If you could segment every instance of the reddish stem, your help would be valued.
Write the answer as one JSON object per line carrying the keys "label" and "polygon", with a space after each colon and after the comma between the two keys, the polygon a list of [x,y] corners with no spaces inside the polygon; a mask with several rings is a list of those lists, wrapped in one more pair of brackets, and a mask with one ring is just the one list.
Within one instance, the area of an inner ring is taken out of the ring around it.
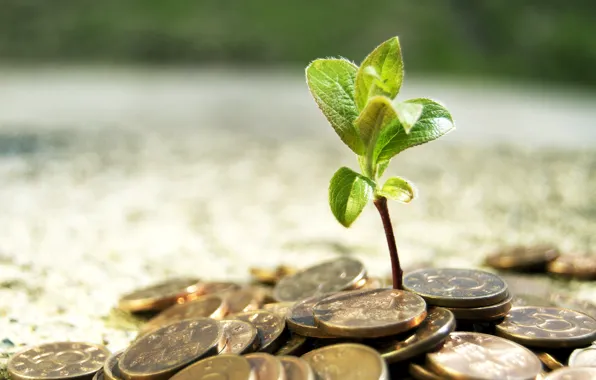
{"label": "reddish stem", "polygon": [[392,225],[387,204],[387,198],[383,197],[375,198],[374,203],[380,214],[383,224],[387,241],[387,243],[391,260],[392,271],[393,287],[395,289],[403,289],[403,272],[401,268]]}

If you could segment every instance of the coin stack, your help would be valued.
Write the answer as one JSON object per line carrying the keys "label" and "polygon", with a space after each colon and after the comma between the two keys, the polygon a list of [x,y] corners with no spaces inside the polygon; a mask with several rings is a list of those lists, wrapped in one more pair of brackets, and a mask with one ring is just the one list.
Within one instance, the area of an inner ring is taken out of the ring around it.
{"label": "coin stack", "polygon": [[[111,354],[103,346],[86,343],[68,342],[52,343],[26,349],[14,355],[8,363],[8,370],[14,380],[54,379],[158,380],[167,379],[296,380],[479,379],[596,379],[596,346],[590,346],[596,339],[596,319],[575,310],[540,305],[512,306],[512,296],[506,283],[499,276],[478,270],[464,269],[423,269],[407,273],[404,278],[404,290],[389,289],[381,280],[369,278],[362,262],[349,258],[338,258],[295,272],[289,268],[283,271],[252,270],[252,274],[261,282],[243,285],[227,282],[203,282],[193,278],[175,279],[123,295],[118,304],[120,309],[143,316],[151,315],[141,327],[135,340],[124,350]],[[492,326],[484,332],[477,331],[480,324]]]}

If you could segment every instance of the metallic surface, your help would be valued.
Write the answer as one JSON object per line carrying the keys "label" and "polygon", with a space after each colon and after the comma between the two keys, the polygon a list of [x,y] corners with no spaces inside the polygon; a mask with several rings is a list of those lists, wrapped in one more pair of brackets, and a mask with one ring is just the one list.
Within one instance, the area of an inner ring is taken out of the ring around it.
{"label": "metallic surface", "polygon": [[170,378],[173,380],[258,380],[247,359],[241,356],[228,354],[225,354],[203,359],[183,369]]}
{"label": "metallic surface", "polygon": [[547,265],[547,270],[552,273],[564,276],[576,278],[582,280],[592,280],[596,279],[596,256],[565,255],[566,256],[561,256]]}
{"label": "metallic surface", "polygon": [[564,367],[548,374],[543,380],[592,380],[596,379],[596,368],[584,367]]}
{"label": "metallic surface", "polygon": [[517,246],[504,249],[488,256],[485,261],[486,264],[496,269],[513,270],[517,269],[521,270],[543,266],[559,257],[559,251],[555,247],[547,245],[537,245],[535,246]]}
{"label": "metallic surface", "polygon": [[512,297],[508,296],[507,298],[493,305],[480,307],[464,308],[457,308],[445,307],[448,309],[454,314],[457,320],[491,321],[504,317],[512,307]]}
{"label": "metallic surface", "polygon": [[569,363],[568,363],[570,367],[592,367],[596,368],[596,346],[592,346],[590,347],[581,349],[577,349],[573,351],[569,358]]}
{"label": "metallic surface", "polygon": [[178,278],[169,280],[147,287],[137,290],[125,295],[119,300],[118,307],[124,310],[133,312],[162,310],[177,303],[183,302],[188,297],[197,293],[200,284],[197,278]]}
{"label": "metallic surface", "polygon": [[225,300],[228,305],[228,313],[232,314],[254,310],[258,309],[261,305],[261,300],[256,296],[254,292],[248,289],[243,289],[235,291],[229,292],[225,295]]}
{"label": "metallic surface", "polygon": [[108,357],[103,366],[104,376],[107,380],[123,380],[123,376],[120,370],[119,365],[119,360],[125,350],[121,350],[115,353],[114,353]]}
{"label": "metallic surface", "polygon": [[236,314],[232,318],[251,323],[258,330],[259,346],[259,351],[271,353],[275,352],[283,343],[283,334],[285,330],[285,320],[276,314],[262,310],[254,311]]}
{"label": "metallic surface", "polygon": [[319,338],[330,338],[333,337],[323,332],[317,325],[314,318],[313,311],[313,306],[331,294],[322,295],[311,297],[298,302],[291,307],[287,313],[286,318],[286,323],[289,329],[294,332],[303,336]]}
{"label": "metallic surface", "polygon": [[586,314],[595,319],[596,319],[596,304],[586,300],[580,300],[572,296],[559,293],[554,293],[551,297],[551,301],[557,306],[563,308],[577,311]]}
{"label": "metallic surface", "polygon": [[539,359],[548,369],[553,370],[563,367],[563,364],[550,354],[545,352],[537,352],[536,355]]}
{"label": "metallic surface", "polygon": [[353,343],[341,343],[319,348],[303,355],[302,358],[308,362],[315,373],[317,379],[332,380],[388,380],[389,376],[386,364],[377,351],[367,346]]}
{"label": "metallic surface", "polygon": [[287,314],[289,310],[295,303],[294,301],[290,302],[282,302],[268,303],[264,305],[262,309],[273,313],[276,314],[285,319]]}
{"label": "metallic surface", "polygon": [[412,363],[410,363],[409,368],[409,373],[414,379],[419,380],[440,380],[443,378],[433,373],[429,370],[423,366]]}
{"label": "metallic surface", "polygon": [[252,353],[244,356],[248,361],[256,376],[256,380],[286,380],[285,373],[281,361],[276,357],[267,353],[260,352],[258,353]]}
{"label": "metallic surface", "polygon": [[314,372],[308,363],[303,359],[293,356],[279,356],[279,360],[281,361],[284,371],[286,380],[315,380]]}
{"label": "metallic surface", "polygon": [[258,331],[251,323],[239,320],[230,319],[219,322],[222,333],[222,338],[218,344],[218,354],[242,354],[255,351],[259,346]]}
{"label": "metallic surface", "polygon": [[290,333],[288,338],[284,342],[278,350],[274,353],[276,356],[289,355],[300,355],[306,352],[307,348],[308,339],[300,334]]}

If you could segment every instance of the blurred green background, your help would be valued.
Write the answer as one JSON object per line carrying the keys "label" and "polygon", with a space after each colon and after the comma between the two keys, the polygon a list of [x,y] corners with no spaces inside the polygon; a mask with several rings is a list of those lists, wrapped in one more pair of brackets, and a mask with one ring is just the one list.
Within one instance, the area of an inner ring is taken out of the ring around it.
{"label": "blurred green background", "polygon": [[53,62],[173,64],[288,64],[303,65],[316,57],[339,55],[360,60],[375,45],[393,35],[399,35],[405,52],[406,69],[411,73],[456,74],[518,78],[587,86],[596,86],[596,7],[592,0],[495,1],[431,0],[406,1],[386,0],[364,1],[288,1],[266,0],[253,1],[73,0],[0,0],[0,60],[6,62]]}

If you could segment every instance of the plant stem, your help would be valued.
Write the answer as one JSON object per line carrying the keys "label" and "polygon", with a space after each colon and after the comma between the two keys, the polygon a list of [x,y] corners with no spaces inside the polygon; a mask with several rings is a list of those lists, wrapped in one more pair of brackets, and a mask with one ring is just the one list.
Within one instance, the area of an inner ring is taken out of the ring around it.
{"label": "plant stem", "polygon": [[391,260],[392,269],[393,289],[403,289],[403,272],[401,268],[392,225],[387,204],[387,198],[383,197],[375,197],[374,203],[380,214],[384,228],[388,246]]}

